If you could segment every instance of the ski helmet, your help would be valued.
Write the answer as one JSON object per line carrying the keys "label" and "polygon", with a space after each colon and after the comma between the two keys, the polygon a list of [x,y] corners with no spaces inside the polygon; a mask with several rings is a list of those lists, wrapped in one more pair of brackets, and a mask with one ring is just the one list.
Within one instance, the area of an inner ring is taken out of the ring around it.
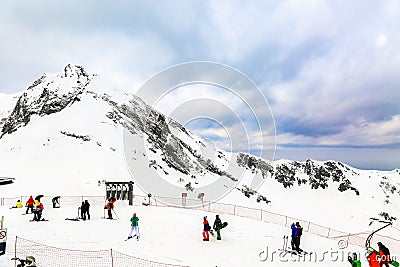
{"label": "ski helmet", "polygon": [[136,216],[136,213],[133,213],[133,216]]}

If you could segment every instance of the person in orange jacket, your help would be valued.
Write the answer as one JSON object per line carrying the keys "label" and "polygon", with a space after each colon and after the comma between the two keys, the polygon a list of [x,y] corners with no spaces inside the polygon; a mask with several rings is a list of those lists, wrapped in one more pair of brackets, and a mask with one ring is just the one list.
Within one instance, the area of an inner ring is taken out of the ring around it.
{"label": "person in orange jacket", "polygon": [[105,208],[107,209],[108,213],[108,218],[106,219],[113,219],[112,215],[112,211],[114,208],[114,204],[116,201],[116,199],[112,197],[113,198],[110,198],[108,203],[106,204]]}
{"label": "person in orange jacket", "polygon": [[33,213],[33,210],[34,200],[32,196],[30,196],[30,197],[26,203],[27,208],[26,213],[27,215],[29,210],[30,209],[31,209],[31,213]]}

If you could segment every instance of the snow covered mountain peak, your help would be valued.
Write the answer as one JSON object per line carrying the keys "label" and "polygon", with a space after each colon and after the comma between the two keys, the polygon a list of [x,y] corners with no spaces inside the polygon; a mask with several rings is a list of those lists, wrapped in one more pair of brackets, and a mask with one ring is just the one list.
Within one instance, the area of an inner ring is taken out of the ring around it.
{"label": "snow covered mountain peak", "polygon": [[12,110],[3,111],[2,113],[7,115],[6,117],[0,118],[0,127],[1,128],[0,139],[6,134],[14,132],[19,128],[28,124],[30,121],[33,115],[43,116],[58,112],[77,101],[79,101],[79,96],[84,91],[95,75],[88,74],[82,66],[68,64],[61,73],[49,74],[44,74],[23,92],[18,98]]}

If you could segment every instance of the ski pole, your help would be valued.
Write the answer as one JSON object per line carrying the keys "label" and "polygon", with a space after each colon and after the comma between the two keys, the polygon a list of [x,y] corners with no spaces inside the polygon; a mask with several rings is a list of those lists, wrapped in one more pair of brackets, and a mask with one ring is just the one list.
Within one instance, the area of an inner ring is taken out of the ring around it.
{"label": "ski pole", "polygon": [[112,209],[114,213],[117,218],[118,220],[119,218],[114,209]]}

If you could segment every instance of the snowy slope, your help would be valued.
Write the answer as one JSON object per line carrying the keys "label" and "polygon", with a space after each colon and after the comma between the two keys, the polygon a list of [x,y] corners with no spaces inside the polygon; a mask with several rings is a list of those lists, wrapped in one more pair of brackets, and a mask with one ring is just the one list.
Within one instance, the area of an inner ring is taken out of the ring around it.
{"label": "snowy slope", "polygon": [[[67,65],[62,72],[44,75],[23,92],[15,95],[0,95],[0,177],[16,177],[15,184],[0,187],[0,196],[12,197],[31,194],[58,195],[104,195],[103,181],[136,181],[143,177],[149,178],[153,175],[161,177],[169,184],[181,187],[183,191],[188,190],[188,183],[195,189],[187,192],[191,198],[196,198],[200,192],[206,192],[205,200],[214,200],[213,192],[233,190],[219,201],[263,209],[301,219],[348,232],[360,232],[368,230],[369,217],[383,218],[380,213],[384,212],[397,218],[400,201],[400,170],[386,171],[358,170],[339,162],[332,161],[322,162],[311,160],[300,162],[286,160],[268,161],[241,153],[228,153],[220,150],[184,128],[177,122],[152,109],[138,97],[119,90],[99,76],[87,73],[81,66]],[[132,177],[125,160],[134,158],[136,174]],[[169,195],[167,191],[153,192],[157,196],[179,198],[181,195]],[[126,149],[125,138],[127,133],[136,144]],[[387,231],[387,235],[400,239],[399,233]],[[140,193],[141,189],[135,186],[135,192]]]}
{"label": "snowy slope", "polygon": [[[282,236],[290,234],[290,229],[245,218],[235,216],[221,215],[222,220],[229,222],[229,226],[221,231],[222,240],[218,241],[212,236],[210,242],[202,242],[202,217],[207,215],[212,224],[215,217],[214,213],[185,209],[136,206],[128,206],[124,203],[116,202],[116,212],[120,219],[111,221],[99,218],[104,215],[102,206],[91,206],[91,221],[66,221],[65,217],[72,218],[76,217],[76,207],[64,205],[59,209],[53,209],[49,206],[45,207],[44,216],[51,221],[45,222],[28,222],[28,215],[23,216],[21,209],[14,209],[10,210],[6,207],[1,208],[0,212],[6,216],[5,226],[9,229],[8,234],[9,249],[6,256],[0,257],[0,266],[12,266],[12,246],[15,235],[33,241],[63,249],[94,250],[101,250],[112,249],[125,254],[159,262],[202,267],[207,266],[232,267],[239,266],[310,266],[347,266],[347,253],[356,252],[364,256],[364,249],[359,247],[351,246],[343,250],[338,249],[338,242],[305,233],[302,238],[302,246],[304,250],[315,253],[316,259],[312,257],[312,262],[287,255],[281,258],[277,256],[283,244]],[[129,219],[134,211],[139,217],[139,227],[142,238],[138,241],[134,240],[124,241],[130,231],[130,224]],[[391,248],[392,255],[399,255],[399,248]],[[364,257],[361,257],[363,264],[367,264]],[[331,256],[331,252],[337,252],[336,256]],[[275,259],[271,259],[273,251]]]}

